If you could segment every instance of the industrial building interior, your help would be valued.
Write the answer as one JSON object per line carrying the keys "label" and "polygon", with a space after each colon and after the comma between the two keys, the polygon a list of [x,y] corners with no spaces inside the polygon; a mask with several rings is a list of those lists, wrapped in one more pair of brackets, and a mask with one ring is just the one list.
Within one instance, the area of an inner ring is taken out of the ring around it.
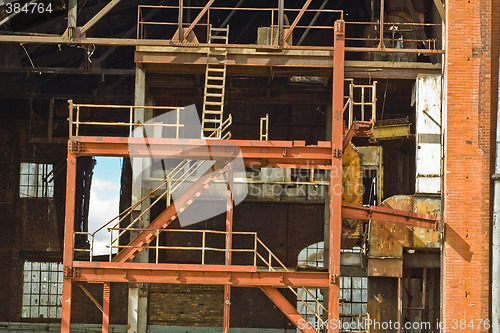
{"label": "industrial building interior", "polygon": [[[0,0],[0,183],[1,187],[0,332],[258,332],[400,332],[423,333],[446,332],[437,324],[454,314],[446,300],[447,279],[461,276],[445,272],[446,234],[462,240],[458,246],[450,242],[449,252],[467,248],[468,236],[445,226],[444,202],[448,187],[446,153],[450,135],[462,135],[446,117],[447,90],[462,83],[446,79],[447,16],[454,1],[428,0],[172,0],[107,1],[95,0],[16,1]],[[92,212],[99,199],[92,194],[104,185],[114,189],[117,214],[103,225],[91,220],[107,211]],[[483,278],[467,274],[466,283],[490,285],[489,253],[481,254],[481,269],[474,266],[479,250],[471,248],[469,257],[461,256],[468,270],[481,272]],[[491,322],[489,287],[481,287],[481,311],[477,318]],[[483,191],[492,200],[491,169],[487,181],[463,191]],[[95,170],[112,159],[118,166],[99,179]],[[489,221],[482,225],[489,232]]]}

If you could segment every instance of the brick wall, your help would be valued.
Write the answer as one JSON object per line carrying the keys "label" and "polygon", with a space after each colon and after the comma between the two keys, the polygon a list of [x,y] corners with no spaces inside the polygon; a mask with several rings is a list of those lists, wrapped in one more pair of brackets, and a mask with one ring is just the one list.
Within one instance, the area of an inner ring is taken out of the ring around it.
{"label": "brick wall", "polygon": [[150,293],[149,324],[156,325],[190,326],[209,327],[222,326],[223,308],[223,286],[199,285],[181,285],[153,284],[150,288]]}
{"label": "brick wall", "polygon": [[[446,97],[447,126],[445,134],[446,145],[445,151],[444,214],[446,224],[446,242],[444,246],[443,309],[443,319],[450,323],[455,319],[465,319],[468,324],[472,320],[489,318],[490,275],[489,270],[491,187],[490,175],[494,150],[491,145],[494,133],[493,115],[496,111],[496,94],[498,74],[498,20],[499,10],[494,1],[479,1],[451,0],[447,3],[447,26]],[[487,331],[479,328],[477,327],[454,330],[462,332]]]}
{"label": "brick wall", "polygon": [[[35,321],[39,319],[26,319],[21,317],[24,261],[61,261],[62,236],[61,232],[64,221],[65,175],[65,167],[64,162],[55,180],[55,193],[54,198],[19,198],[20,162],[52,163],[55,167],[59,162],[65,161],[66,151],[66,144],[53,145],[43,144],[34,145],[30,142],[29,129],[29,121],[18,119],[0,119],[0,126],[0,247],[0,294],[3,300],[0,304],[0,321]],[[100,312],[77,286],[74,291],[72,318],[75,323],[100,323],[102,316]],[[112,286],[113,299],[111,304],[116,304],[113,308],[111,323],[126,323],[126,284],[123,289],[118,286]],[[98,300],[102,295],[102,285],[93,285],[88,287]],[[125,303],[125,309],[119,306]]]}

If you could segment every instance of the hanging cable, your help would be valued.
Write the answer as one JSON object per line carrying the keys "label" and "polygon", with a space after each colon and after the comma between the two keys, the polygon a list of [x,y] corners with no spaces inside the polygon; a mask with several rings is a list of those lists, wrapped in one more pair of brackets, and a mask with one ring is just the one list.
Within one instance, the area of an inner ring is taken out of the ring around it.
{"label": "hanging cable", "polygon": [[386,82],[384,94],[383,102],[381,114],[381,119],[379,120],[383,120],[383,117],[385,108],[386,98],[388,83],[388,79],[386,79]]}
{"label": "hanging cable", "polygon": [[21,48],[22,47],[26,54],[33,68],[35,68],[34,64],[27,50],[23,44],[24,43],[20,43]]}

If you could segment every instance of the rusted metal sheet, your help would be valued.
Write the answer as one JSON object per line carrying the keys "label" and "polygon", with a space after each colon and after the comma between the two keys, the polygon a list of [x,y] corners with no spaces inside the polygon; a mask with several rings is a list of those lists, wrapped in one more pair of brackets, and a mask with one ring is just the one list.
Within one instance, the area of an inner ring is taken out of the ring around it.
{"label": "rusted metal sheet", "polygon": [[370,138],[375,141],[382,140],[391,140],[396,139],[407,138],[411,136],[411,132],[410,128],[411,124],[406,124],[382,125],[374,125],[373,132]]}
{"label": "rusted metal sheet", "polygon": [[362,205],[363,186],[360,166],[361,160],[358,152],[354,149],[352,145],[348,145],[343,155],[342,162],[343,173],[342,182],[343,191],[342,192],[342,203],[347,204]]}
{"label": "rusted metal sheet", "polygon": [[[372,221],[370,226],[369,245],[369,257],[402,257],[403,253],[403,248],[422,247],[439,248],[441,243],[441,234],[438,230],[434,230],[430,228],[422,228],[415,226],[412,228],[402,225],[392,225],[386,224],[376,221]],[[418,212],[422,214],[434,214],[436,217],[440,212],[440,202],[438,198],[417,198],[413,196],[405,195],[399,195],[388,198],[383,202],[383,206],[411,212]]]}
{"label": "rusted metal sheet", "polygon": [[364,168],[369,168],[378,169],[381,162],[381,157],[379,151],[380,146],[359,146],[361,147],[356,147],[356,151],[358,152],[361,159],[361,163]]}
{"label": "rusted metal sheet", "polygon": [[342,205],[342,217],[360,220],[365,220],[378,221],[382,223],[397,224],[409,226],[416,226],[435,229],[440,218],[440,215],[435,215],[416,213],[410,211],[374,206],[369,207],[350,205]]}
{"label": "rusted metal sheet", "polygon": [[[442,238],[442,233],[438,231],[434,230],[425,229],[416,227],[417,228],[413,228],[413,232],[412,247],[441,248]],[[441,199],[438,197],[414,197],[414,211],[417,212],[429,214],[441,214]]]}
{"label": "rusted metal sheet", "polygon": [[402,277],[403,271],[403,261],[401,257],[396,259],[392,258],[387,258],[383,259],[379,258],[369,258],[368,261],[368,276],[387,277]]}

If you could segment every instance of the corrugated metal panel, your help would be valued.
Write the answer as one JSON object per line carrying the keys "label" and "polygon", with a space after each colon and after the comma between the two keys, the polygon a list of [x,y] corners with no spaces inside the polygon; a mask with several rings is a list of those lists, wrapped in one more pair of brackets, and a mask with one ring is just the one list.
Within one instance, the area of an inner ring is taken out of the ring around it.
{"label": "corrugated metal panel", "polygon": [[429,194],[440,194],[441,190],[441,75],[418,75],[416,83],[416,193]]}

